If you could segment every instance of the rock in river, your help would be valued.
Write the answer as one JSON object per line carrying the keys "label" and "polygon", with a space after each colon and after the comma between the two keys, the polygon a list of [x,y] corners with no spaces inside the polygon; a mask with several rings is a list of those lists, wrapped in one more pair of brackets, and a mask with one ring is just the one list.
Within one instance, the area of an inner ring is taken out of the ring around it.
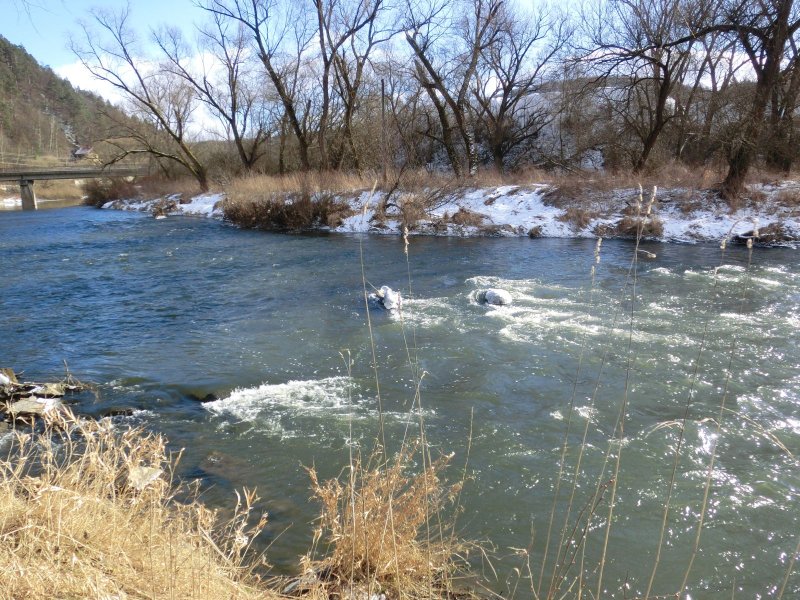
{"label": "rock in river", "polygon": [[496,288],[491,288],[479,291],[476,296],[476,298],[479,303],[483,303],[495,305],[508,305],[512,304],[512,296],[508,291]]}
{"label": "rock in river", "polygon": [[383,286],[376,292],[369,295],[369,300],[390,311],[394,310],[400,307],[402,302],[401,293],[393,290],[387,286]]}

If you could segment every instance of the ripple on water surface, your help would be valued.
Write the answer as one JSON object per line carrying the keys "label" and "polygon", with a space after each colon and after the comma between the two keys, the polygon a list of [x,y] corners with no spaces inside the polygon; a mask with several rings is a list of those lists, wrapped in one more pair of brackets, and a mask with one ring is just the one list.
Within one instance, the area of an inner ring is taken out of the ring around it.
{"label": "ripple on water surface", "polygon": [[[87,400],[85,410],[95,415],[106,405],[132,406],[136,411],[119,422],[147,423],[185,450],[182,473],[210,482],[204,498],[226,505],[231,487],[256,486],[273,509],[276,534],[294,524],[270,549],[270,559],[289,568],[306,549],[315,507],[308,504],[308,481],[302,465],[313,465],[325,476],[337,475],[353,446],[370,447],[383,416],[388,447],[395,448],[423,419],[435,450],[455,452],[453,476],[469,472],[458,529],[470,538],[489,539],[502,548],[527,548],[534,529],[533,561],[539,560],[563,453],[562,496],[575,489],[574,512],[586,507],[622,451],[607,577],[609,590],[630,584],[629,598],[642,593],[650,572],[673,467],[676,473],[662,563],[656,582],[658,593],[671,593],[683,576],[709,480],[708,512],[690,589],[693,598],[729,598],[734,579],[740,597],[763,597],[782,578],[797,542],[800,436],[800,348],[796,342],[800,311],[800,271],[793,250],[754,251],[752,266],[744,250],[699,246],[647,246],[659,256],[638,265],[635,289],[629,278],[632,245],[605,241],[593,279],[594,243],[587,240],[495,240],[413,239],[407,262],[400,239],[339,236],[277,236],[241,231],[196,219],[156,220],[137,214],[76,209],[31,215],[0,215],[0,332],[10,364],[34,378],[52,377],[66,358],[72,372],[101,384],[100,401]],[[361,285],[360,250],[363,246],[367,281],[401,290],[406,300],[400,313],[371,312],[379,397]],[[510,291],[512,306],[484,306],[475,301],[476,291],[492,286]],[[587,556],[597,557],[607,503],[592,523]],[[624,399],[624,443],[612,442]],[[424,373],[417,393],[413,373]],[[210,393],[221,399],[201,403]],[[790,592],[800,597],[796,579]]]}

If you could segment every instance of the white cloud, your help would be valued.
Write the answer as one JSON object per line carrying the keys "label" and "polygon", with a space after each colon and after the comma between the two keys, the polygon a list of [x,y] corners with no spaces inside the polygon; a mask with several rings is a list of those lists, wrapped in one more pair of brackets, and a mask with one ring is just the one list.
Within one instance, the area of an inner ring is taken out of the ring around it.
{"label": "white cloud", "polygon": [[97,94],[113,104],[119,106],[123,100],[123,96],[118,89],[107,82],[98,79],[89,72],[79,60],[74,62],[54,68],[54,71],[57,75],[67,80],[75,87],[85,91],[90,91]]}

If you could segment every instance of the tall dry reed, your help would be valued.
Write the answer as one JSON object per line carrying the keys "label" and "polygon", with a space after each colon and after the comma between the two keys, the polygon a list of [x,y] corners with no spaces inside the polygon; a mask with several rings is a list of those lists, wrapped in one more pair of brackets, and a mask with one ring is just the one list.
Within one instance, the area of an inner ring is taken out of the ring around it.
{"label": "tall dry reed", "polygon": [[195,501],[183,502],[176,500],[177,489],[170,480],[178,456],[167,455],[164,438],[134,429],[116,430],[109,421],[82,421],[68,414],[49,419],[38,433],[16,431],[4,457],[0,462],[0,572],[0,597],[33,599],[74,598],[173,598],[198,599],[261,598],[270,597],[254,571],[258,561],[244,560],[253,538],[265,524],[265,520],[248,525],[253,495],[248,492],[241,496],[232,521],[222,522],[215,513]]}

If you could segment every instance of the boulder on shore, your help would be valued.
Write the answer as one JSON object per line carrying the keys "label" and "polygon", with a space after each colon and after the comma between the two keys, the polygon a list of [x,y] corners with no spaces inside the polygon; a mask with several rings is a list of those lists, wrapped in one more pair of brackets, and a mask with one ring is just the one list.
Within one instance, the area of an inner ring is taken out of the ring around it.
{"label": "boulder on shore", "polygon": [[8,415],[14,420],[27,417],[40,417],[61,407],[61,402],[54,398],[41,398],[34,396],[29,396],[18,400],[10,404],[7,409]]}
{"label": "boulder on shore", "polygon": [[511,305],[513,301],[511,294],[508,291],[496,288],[490,288],[488,289],[479,291],[476,296],[477,301],[482,304],[503,305]]}

